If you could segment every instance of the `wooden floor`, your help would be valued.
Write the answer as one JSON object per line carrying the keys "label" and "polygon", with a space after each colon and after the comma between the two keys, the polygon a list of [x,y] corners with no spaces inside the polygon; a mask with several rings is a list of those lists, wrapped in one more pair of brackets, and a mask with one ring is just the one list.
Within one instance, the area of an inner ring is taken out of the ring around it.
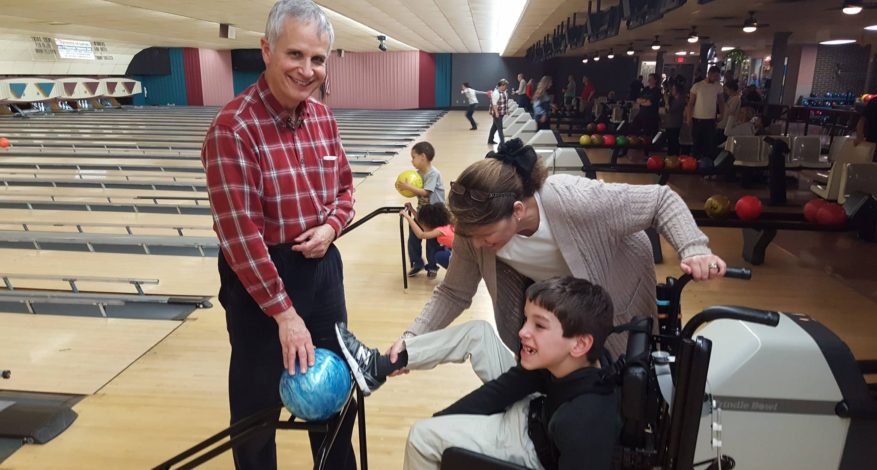
{"label": "wooden floor", "polygon": [[[39,469],[149,468],[227,426],[227,367],[229,352],[223,311],[218,307],[195,312],[100,389],[75,405],[80,416],[71,428],[49,444],[24,446],[0,465],[2,470]],[[752,281],[725,280],[690,286],[682,300],[686,316],[712,304],[735,304],[811,314],[841,336],[860,358],[877,358],[877,304],[820,265],[771,244],[765,265],[754,267]],[[397,216],[382,215],[338,241],[345,264],[345,281],[351,328],[365,341],[384,350],[420,311],[438,281],[419,277],[412,279],[408,291],[402,289]],[[451,365],[390,380],[381,390],[367,400],[369,462],[372,469],[400,469],[407,428],[417,419],[425,418],[474,388],[478,382],[466,365]],[[184,294],[214,293],[219,289],[215,260],[201,258],[0,250],[0,259],[15,266],[17,272],[60,273],[67,269],[107,276],[159,278],[163,281],[151,291]],[[437,147],[436,167],[441,170],[446,187],[465,166],[485,156],[488,116],[479,112],[482,130],[471,132],[462,112],[450,112],[423,136]],[[406,151],[357,186],[355,209],[360,217],[381,206],[396,206],[406,202],[392,189],[396,174],[411,167]],[[307,439],[303,433],[288,431],[277,435],[280,469],[311,469]],[[741,243],[739,230],[707,229],[713,249],[732,265],[745,265],[740,256]],[[93,365],[106,360],[129,334],[105,329],[114,339],[101,342],[90,357],[80,357],[67,374],[93,374]],[[4,339],[0,344],[0,364],[4,369],[13,347],[30,348],[22,357],[60,348],[61,344],[37,340],[29,346]],[[2,337],[41,337],[46,327],[13,323],[0,316]],[[458,321],[493,317],[489,299],[482,285],[471,307]],[[678,261],[665,244],[665,262],[656,269],[658,278],[679,274]],[[164,215],[110,215],[107,220],[143,223],[162,223]],[[203,468],[232,469],[228,454]],[[185,224],[209,226],[209,218],[189,216]],[[856,258],[855,243],[845,252],[832,252],[832,257]],[[863,269],[875,271],[874,258],[862,260]],[[32,215],[33,220],[53,220],[53,214]],[[85,335],[87,328],[75,328],[70,335]],[[13,215],[0,211],[0,218]]]}

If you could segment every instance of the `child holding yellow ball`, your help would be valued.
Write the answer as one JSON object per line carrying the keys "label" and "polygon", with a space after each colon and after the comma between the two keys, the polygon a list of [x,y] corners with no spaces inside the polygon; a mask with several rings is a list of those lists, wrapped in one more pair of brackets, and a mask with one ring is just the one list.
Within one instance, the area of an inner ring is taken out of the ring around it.
{"label": "child holding yellow ball", "polygon": [[[445,191],[439,170],[432,165],[435,154],[434,147],[428,142],[424,141],[413,145],[411,152],[411,162],[423,180],[422,188],[405,182],[397,180],[396,189],[401,192],[406,191],[416,196],[418,200],[418,211],[423,205],[445,202]],[[414,277],[426,267],[428,278],[433,278],[437,276],[438,267],[434,254],[442,248],[435,239],[428,239],[426,243],[426,265],[424,265],[421,245],[421,241],[414,232],[409,230],[408,249],[411,262],[411,268],[408,273],[408,277]]]}

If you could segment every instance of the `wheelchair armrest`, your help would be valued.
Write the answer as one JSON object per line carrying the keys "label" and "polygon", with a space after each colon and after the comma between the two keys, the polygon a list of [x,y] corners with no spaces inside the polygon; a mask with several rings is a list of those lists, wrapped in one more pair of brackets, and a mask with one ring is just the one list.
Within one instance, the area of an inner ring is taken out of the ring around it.
{"label": "wheelchair armrest", "polygon": [[456,447],[452,447],[445,450],[442,455],[442,459],[441,470],[530,470],[525,467],[509,462],[504,461],[482,454],[468,450]]}

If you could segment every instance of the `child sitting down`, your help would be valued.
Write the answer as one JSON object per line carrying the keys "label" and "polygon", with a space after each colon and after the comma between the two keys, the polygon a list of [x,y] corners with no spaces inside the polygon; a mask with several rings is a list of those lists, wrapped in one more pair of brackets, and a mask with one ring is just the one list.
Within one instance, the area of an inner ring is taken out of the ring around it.
{"label": "child sitting down", "polygon": [[[613,330],[613,306],[608,293],[602,288],[582,279],[563,277],[536,282],[526,290],[525,322],[519,333],[521,343],[520,362],[515,365],[513,357],[500,341],[491,341],[494,331],[479,327],[477,321],[428,333],[406,341],[406,349],[395,363],[361,343],[339,323],[338,334],[345,355],[358,380],[366,375],[373,390],[380,386],[393,371],[402,368],[427,369],[443,362],[460,362],[468,357],[484,385],[428,419],[415,423],[409,432],[403,468],[410,470],[440,469],[442,452],[451,447],[458,447],[535,469],[609,469],[621,427],[618,391],[613,380],[599,368],[599,358],[606,338]],[[357,362],[357,356],[369,359]]]}

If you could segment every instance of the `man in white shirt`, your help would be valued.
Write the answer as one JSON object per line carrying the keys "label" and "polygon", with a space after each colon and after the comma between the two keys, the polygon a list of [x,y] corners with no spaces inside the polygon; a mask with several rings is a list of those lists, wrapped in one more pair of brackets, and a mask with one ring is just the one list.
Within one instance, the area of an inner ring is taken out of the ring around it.
{"label": "man in white shirt", "polygon": [[473,117],[478,101],[477,94],[486,94],[488,93],[476,90],[471,88],[468,82],[464,82],[461,89],[461,93],[465,98],[467,102],[467,108],[466,117],[469,121],[471,125],[470,130],[477,130],[477,123]]}
{"label": "man in white shirt", "polygon": [[713,158],[715,151],[716,115],[723,113],[725,104],[722,98],[723,88],[719,83],[720,71],[718,66],[710,66],[706,79],[694,84],[691,89],[689,102],[686,111],[686,122],[692,126],[693,147],[692,152],[696,158]]}
{"label": "man in white shirt", "polygon": [[517,74],[518,83],[518,88],[514,92],[515,100],[520,107],[529,112],[530,106],[530,100],[526,93],[527,80],[525,78],[523,73]]}

